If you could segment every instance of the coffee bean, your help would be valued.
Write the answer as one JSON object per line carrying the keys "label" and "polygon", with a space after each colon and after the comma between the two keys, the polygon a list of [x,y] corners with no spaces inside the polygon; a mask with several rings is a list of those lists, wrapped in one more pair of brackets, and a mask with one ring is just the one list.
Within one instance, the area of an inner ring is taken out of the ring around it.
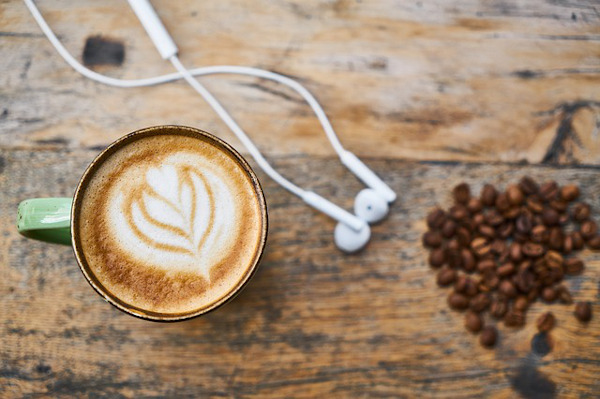
{"label": "coffee bean", "polygon": [[563,285],[562,285],[558,287],[557,286],[558,298],[558,299],[561,303],[566,304],[572,304],[573,302],[572,296],[568,288]]}
{"label": "coffee bean", "polygon": [[465,325],[466,329],[474,333],[480,332],[483,326],[483,321],[482,317],[478,314],[473,312],[467,312],[465,318]]}
{"label": "coffee bean", "polygon": [[446,257],[445,255],[446,251],[442,248],[436,248],[431,251],[429,257],[429,262],[430,266],[436,268],[442,266],[446,261]]}
{"label": "coffee bean", "polygon": [[472,214],[476,214],[482,211],[483,207],[483,205],[480,199],[474,197],[470,199],[467,205],[467,207],[468,211]]}
{"label": "coffee bean", "polygon": [[508,199],[510,204],[514,206],[518,206],[522,204],[524,200],[524,195],[522,191],[519,187],[518,185],[510,185],[507,189],[507,193]]}
{"label": "coffee bean", "polygon": [[597,233],[598,232],[597,223],[592,220],[585,220],[581,225],[580,231],[583,238],[586,240],[593,238]]}
{"label": "coffee bean", "polygon": [[474,312],[480,313],[487,309],[491,302],[491,300],[488,294],[484,293],[480,293],[471,299],[470,304],[470,309]]}
{"label": "coffee bean", "polygon": [[444,237],[449,238],[453,237],[456,233],[457,225],[452,219],[447,219],[442,226],[441,231],[441,233]]}
{"label": "coffee bean", "polygon": [[515,262],[520,262],[523,258],[523,256],[521,248],[521,244],[517,242],[512,242],[509,249],[510,255],[510,259]]}
{"label": "coffee bean", "polygon": [[462,275],[457,278],[455,283],[454,286],[455,291],[459,293],[464,293],[467,287],[468,281],[469,283],[470,278],[463,275]]}
{"label": "coffee bean", "polygon": [[591,212],[591,208],[589,204],[585,203],[577,203],[574,207],[572,213],[573,218],[578,222],[582,222],[590,218]]}
{"label": "coffee bean", "polygon": [[562,246],[562,250],[564,254],[568,254],[572,252],[573,250],[573,239],[571,235],[566,235],[564,238],[564,240]]}
{"label": "coffee bean", "polygon": [[466,207],[462,205],[454,205],[454,206],[450,208],[449,213],[450,217],[451,217],[456,221],[462,221],[468,218],[470,216]]}
{"label": "coffee bean", "polygon": [[581,273],[584,269],[584,264],[580,259],[576,258],[572,258],[564,261],[564,270],[566,274],[571,275],[576,275]]}
{"label": "coffee bean", "polygon": [[531,240],[535,243],[545,243],[548,241],[549,237],[549,231],[546,227],[542,225],[538,225],[533,228],[531,232]]}
{"label": "coffee bean", "polygon": [[427,215],[427,224],[429,228],[434,229],[441,228],[445,221],[447,217],[445,212],[441,209],[439,208],[435,209]]}
{"label": "coffee bean", "polygon": [[504,317],[504,324],[509,327],[519,327],[524,325],[525,323],[525,316],[523,312],[518,311],[514,309],[509,309]]}
{"label": "coffee bean", "polygon": [[547,302],[553,302],[557,299],[558,295],[558,294],[557,290],[553,287],[546,287],[542,290],[541,295],[542,299]]}
{"label": "coffee bean", "polygon": [[509,280],[503,280],[500,282],[499,289],[499,293],[505,298],[513,298],[517,295],[517,291],[514,284]]}
{"label": "coffee bean", "polygon": [[506,193],[501,193],[497,196],[496,200],[495,205],[497,209],[501,212],[508,210],[510,208],[511,204],[509,201],[508,196]]}
{"label": "coffee bean", "polygon": [[521,214],[521,210],[520,207],[514,206],[510,208],[509,208],[505,211],[502,214],[505,219],[512,220],[516,218]]}
{"label": "coffee bean", "polygon": [[500,280],[496,274],[494,273],[489,273],[485,275],[485,276],[478,286],[479,287],[479,291],[484,292],[490,292],[497,289],[498,285],[499,287]]}
{"label": "coffee bean", "polygon": [[432,248],[436,248],[440,247],[443,241],[442,235],[437,231],[428,231],[423,235],[422,239],[424,247]]}
{"label": "coffee bean", "polygon": [[548,241],[548,244],[549,248],[550,248],[557,251],[563,250],[562,249],[564,242],[564,236],[562,231],[560,227],[555,227],[551,229],[550,230]]}
{"label": "coffee bean", "polygon": [[437,277],[437,284],[440,286],[445,286],[449,285],[453,283],[456,277],[456,271],[447,267],[444,267],[438,272]]}
{"label": "coffee bean", "polygon": [[524,244],[522,248],[522,252],[527,256],[534,258],[540,257],[541,256],[545,253],[545,249],[542,245],[530,242],[528,242]]}
{"label": "coffee bean", "polygon": [[570,218],[570,216],[566,213],[561,213],[559,217],[559,225],[564,225],[569,222]]}
{"label": "coffee bean", "polygon": [[490,306],[490,312],[493,318],[500,319],[504,317],[508,309],[508,306],[506,301],[495,299]]}
{"label": "coffee bean", "polygon": [[497,337],[497,333],[496,329],[492,326],[487,326],[482,329],[480,337],[480,344],[485,347],[489,348],[493,347],[496,343]]}
{"label": "coffee bean", "polygon": [[533,226],[533,219],[531,215],[532,214],[526,213],[525,214],[521,214],[516,220],[515,225],[516,223],[516,229],[519,233],[526,234],[530,232]]}
{"label": "coffee bean", "polygon": [[549,251],[545,254],[544,259],[545,261],[547,266],[551,268],[556,268],[561,269],[563,265],[564,259],[561,254],[555,251]]}
{"label": "coffee bean", "polygon": [[558,196],[559,192],[559,188],[556,182],[554,181],[549,181],[544,183],[540,186],[539,193],[540,197],[545,201],[549,202],[553,200]]}
{"label": "coffee bean", "polygon": [[516,311],[523,312],[527,309],[529,305],[529,301],[527,297],[528,296],[521,295],[516,298],[513,306]]}
{"label": "coffee bean", "polygon": [[482,237],[477,237],[479,238],[476,238],[472,241],[470,246],[475,255],[481,258],[482,257],[486,255],[491,252],[491,247],[487,239]]}
{"label": "coffee bean", "polygon": [[448,300],[448,305],[453,309],[458,310],[462,310],[466,309],[469,305],[469,300],[465,295],[455,292],[454,292],[449,295]]}
{"label": "coffee bean", "polygon": [[488,225],[484,224],[483,224],[479,226],[478,231],[482,236],[489,238],[494,238],[496,234],[496,233],[495,229]]}
{"label": "coffee bean", "polygon": [[477,269],[480,273],[484,275],[488,273],[493,272],[496,268],[496,262],[492,259],[485,259],[480,261],[479,261],[477,265]]}
{"label": "coffee bean", "polygon": [[486,184],[483,188],[481,194],[481,200],[482,204],[489,207],[494,205],[496,200],[497,194],[495,187],[489,184]]}
{"label": "coffee bean", "polygon": [[493,254],[499,255],[500,258],[505,252],[507,257],[508,255],[506,244],[504,240],[499,239],[495,239],[491,244],[491,250]]}
{"label": "coffee bean", "polygon": [[539,189],[539,188],[536,182],[529,176],[525,176],[520,180],[519,185],[524,194],[528,195],[532,195],[537,193]]}
{"label": "coffee bean", "polygon": [[575,307],[575,311],[574,312],[575,316],[579,321],[586,322],[590,321],[592,317],[592,310],[590,302],[578,302]]}
{"label": "coffee bean", "polygon": [[469,249],[465,248],[464,247],[461,251],[462,259],[462,266],[465,271],[470,272],[474,271],[476,268],[477,263],[473,254]]}
{"label": "coffee bean", "polygon": [[475,226],[478,226],[486,222],[486,219],[484,214],[482,213],[478,213],[473,216],[473,219],[472,219]]}
{"label": "coffee bean", "polygon": [[588,247],[591,249],[595,250],[599,250],[600,248],[600,235],[595,235],[594,237],[590,238],[587,242]]}
{"label": "coffee bean", "polygon": [[461,268],[463,266],[462,259],[462,253],[461,249],[448,249],[446,252],[447,261],[448,265],[452,268],[457,269]]}
{"label": "coffee bean", "polygon": [[[550,202],[550,208],[556,211],[557,213],[562,214],[566,211],[568,207],[568,203],[558,199]],[[559,215],[559,219],[560,221],[560,217]]]}
{"label": "coffee bean", "polygon": [[583,248],[584,244],[584,240],[581,234],[582,233],[575,231],[577,232],[572,232],[570,236],[571,236],[573,243],[573,250],[580,250]]}
{"label": "coffee bean", "polygon": [[541,214],[544,208],[543,204],[540,199],[539,199],[535,197],[529,197],[526,202],[526,207],[532,212],[536,214]]}
{"label": "coffee bean", "polygon": [[516,268],[514,264],[512,263],[507,263],[500,266],[497,270],[497,272],[498,276],[502,278],[507,277],[515,273],[516,272]]}
{"label": "coffee bean", "polygon": [[460,243],[457,238],[452,238],[446,243],[446,247],[448,251],[453,250],[458,250],[462,247]]}
{"label": "coffee bean", "polygon": [[495,209],[491,209],[486,213],[485,217],[488,224],[494,227],[498,226],[504,222],[504,217]]}
{"label": "coffee bean", "polygon": [[551,208],[544,208],[543,212],[542,213],[542,220],[545,225],[550,227],[553,226],[557,225],[559,220],[559,215],[557,211],[555,209]]}
{"label": "coffee bean", "polygon": [[554,315],[550,312],[546,312],[541,315],[540,316],[537,321],[537,327],[538,331],[543,332],[547,332],[554,328],[555,324],[555,319]]}
{"label": "coffee bean", "polygon": [[512,234],[514,230],[514,226],[513,223],[507,222],[500,224],[496,229],[496,235],[500,237],[501,238],[505,239],[509,238]]}
{"label": "coffee bean", "polygon": [[454,187],[453,191],[453,195],[456,203],[461,204],[467,204],[470,198],[470,189],[469,185],[465,183],[461,183]]}
{"label": "coffee bean", "polygon": [[560,192],[562,200],[569,202],[573,201],[578,198],[580,193],[579,188],[578,186],[574,185],[567,185],[562,187]]}
{"label": "coffee bean", "polygon": [[533,289],[535,285],[535,276],[528,272],[518,272],[515,284],[519,291],[525,294],[529,293]]}

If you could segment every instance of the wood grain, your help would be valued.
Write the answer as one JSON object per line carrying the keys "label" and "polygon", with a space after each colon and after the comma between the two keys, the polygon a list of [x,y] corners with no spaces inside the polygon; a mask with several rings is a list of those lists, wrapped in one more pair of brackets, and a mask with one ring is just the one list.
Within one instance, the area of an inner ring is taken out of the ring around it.
{"label": "wood grain", "polygon": [[[367,161],[400,195],[387,221],[373,228],[373,239],[366,250],[357,256],[343,256],[332,244],[333,221],[311,210],[260,174],[268,201],[271,227],[266,255],[255,278],[236,300],[206,317],[174,324],[155,324],[123,314],[106,303],[85,283],[70,248],[29,241],[19,236],[13,226],[15,209],[19,200],[29,197],[70,195],[95,150],[1,150],[0,199],[0,306],[2,339],[0,346],[0,388],[2,397],[66,397],[71,396],[150,397],[162,396],[199,397],[441,397],[592,397],[600,388],[600,292],[600,253],[583,252],[587,272],[567,281],[577,300],[592,300],[595,317],[588,325],[582,325],[572,316],[572,306],[535,304],[529,313],[527,326],[517,331],[500,326],[500,343],[493,351],[481,348],[476,337],[464,331],[462,315],[446,308],[446,290],[437,288],[419,240],[425,228],[424,217],[431,207],[450,203],[448,187],[464,180],[477,192],[485,181],[503,186],[527,173],[539,179],[555,179],[562,183],[577,181],[597,211],[600,207],[598,169],[443,162]],[[300,183],[350,208],[352,197],[362,186],[332,157],[279,157],[275,163],[284,173],[295,176]],[[535,318],[549,308],[559,320],[550,337],[553,349],[545,355],[546,340],[535,340]]]}
{"label": "wood grain", "polygon": [[[200,2],[154,0],[154,5],[180,48],[183,63],[188,66],[227,64],[257,66],[297,77],[320,99],[346,147],[364,156],[418,159],[599,164],[598,135],[600,120],[600,7],[596,0],[478,1],[474,0],[413,2],[390,0],[366,1],[293,1],[243,0]],[[152,88],[120,89],[94,83],[77,74],[55,53],[20,0],[0,2],[0,88],[0,147],[95,148],[104,146],[129,131],[156,124],[175,123],[197,126],[215,133],[240,148],[240,144],[192,89],[181,83]],[[269,156],[300,154],[333,155],[312,113],[296,94],[276,84],[245,77],[207,77],[201,79],[220,98]],[[75,58],[91,60],[89,39],[99,35],[123,45],[124,61],[95,67],[98,72],[121,78],[147,77],[172,71],[168,62],[162,61],[131,10],[122,1],[80,1],[75,4],[54,0],[38,4],[49,23]]]}

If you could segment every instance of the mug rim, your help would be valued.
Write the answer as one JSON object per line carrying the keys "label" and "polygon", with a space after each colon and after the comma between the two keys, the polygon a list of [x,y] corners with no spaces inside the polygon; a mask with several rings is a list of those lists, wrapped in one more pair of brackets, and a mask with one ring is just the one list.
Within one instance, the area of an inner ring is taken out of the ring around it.
{"label": "mug rim", "polygon": [[[197,128],[179,125],[157,125],[133,131],[114,141],[97,155],[87,167],[82,176],[75,191],[71,211],[71,243],[79,267],[87,281],[102,298],[118,309],[126,313],[145,320],[164,322],[170,322],[186,320],[206,314],[222,306],[238,295],[255,274],[265,249],[268,230],[268,221],[267,206],[263,190],[255,173],[244,157],[229,144],[221,139],[207,132]],[[126,303],[110,292],[97,278],[89,266],[84,255],[79,234],[80,221],[78,216],[85,190],[94,174],[107,158],[125,146],[139,139],[160,135],[178,135],[200,139],[228,154],[242,169],[251,182],[259,204],[261,219],[261,233],[257,249],[249,266],[240,280],[222,297],[203,307],[186,312],[176,313],[162,313],[145,310]]]}

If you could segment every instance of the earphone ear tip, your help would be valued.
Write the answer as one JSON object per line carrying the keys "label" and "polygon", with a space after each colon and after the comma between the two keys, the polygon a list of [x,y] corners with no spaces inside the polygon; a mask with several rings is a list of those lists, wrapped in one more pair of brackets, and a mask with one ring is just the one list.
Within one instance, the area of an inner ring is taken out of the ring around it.
{"label": "earphone ear tip", "polygon": [[366,224],[361,230],[357,231],[342,223],[338,223],[334,232],[334,240],[337,247],[344,252],[349,253],[354,253],[361,249],[367,244],[370,239],[371,234],[370,227]]}
{"label": "earphone ear tip", "polygon": [[375,223],[382,220],[388,214],[389,208],[387,201],[383,198],[373,189],[368,188],[360,191],[355,199],[354,206],[355,215],[369,223]]}

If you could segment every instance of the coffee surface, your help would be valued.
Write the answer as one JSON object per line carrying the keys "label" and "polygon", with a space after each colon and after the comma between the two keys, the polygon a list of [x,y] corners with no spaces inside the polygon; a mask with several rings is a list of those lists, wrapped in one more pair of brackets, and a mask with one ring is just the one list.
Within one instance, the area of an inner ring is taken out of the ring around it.
{"label": "coffee surface", "polygon": [[122,146],[102,161],[97,167],[84,190],[80,210],[79,224],[81,248],[89,269],[106,291],[127,305],[146,311],[169,314],[193,312],[207,307],[225,297],[245,279],[253,266],[261,243],[263,224],[260,202],[252,181],[244,169],[232,155],[201,136],[195,137],[176,134],[161,134],[139,138]]}

